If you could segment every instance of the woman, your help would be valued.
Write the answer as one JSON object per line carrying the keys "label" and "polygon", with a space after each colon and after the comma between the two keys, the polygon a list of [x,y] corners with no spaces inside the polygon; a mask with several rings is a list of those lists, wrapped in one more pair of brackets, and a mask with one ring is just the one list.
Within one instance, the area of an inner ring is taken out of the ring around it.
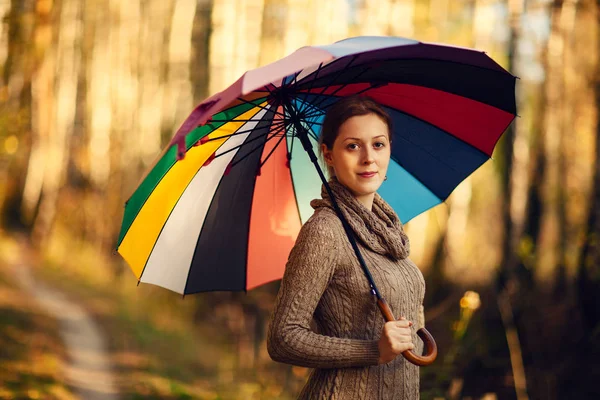
{"label": "woman", "polygon": [[[321,152],[329,170],[331,188],[357,239],[358,245],[380,291],[395,314],[403,316],[399,321],[385,323],[381,315],[364,274],[326,191],[322,189],[322,198],[311,202],[315,214],[304,224],[290,254],[269,326],[267,346],[273,360],[314,369],[300,395],[301,399],[419,399],[419,369],[399,354],[411,348],[420,354],[423,344],[415,333],[424,323],[422,304],[425,289],[424,276],[409,258],[409,241],[395,212],[376,192],[385,179],[391,152],[391,119],[378,104],[369,98],[356,96],[342,99],[330,107],[324,120],[321,138]],[[313,318],[317,329],[310,329]]]}

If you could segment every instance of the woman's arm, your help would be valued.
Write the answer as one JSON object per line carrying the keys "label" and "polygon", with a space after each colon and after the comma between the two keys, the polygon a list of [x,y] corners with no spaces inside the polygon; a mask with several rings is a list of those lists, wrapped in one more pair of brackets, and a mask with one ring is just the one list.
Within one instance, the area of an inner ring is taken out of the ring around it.
{"label": "woman's arm", "polygon": [[286,265],[286,269],[271,318],[267,339],[268,352],[273,360],[310,368],[332,368],[353,367],[375,365],[379,362],[378,340],[362,340],[338,338],[317,334],[309,328],[315,309],[334,273],[341,244],[340,236],[344,231],[338,232],[327,221],[326,216],[322,215],[308,221],[302,228]]}

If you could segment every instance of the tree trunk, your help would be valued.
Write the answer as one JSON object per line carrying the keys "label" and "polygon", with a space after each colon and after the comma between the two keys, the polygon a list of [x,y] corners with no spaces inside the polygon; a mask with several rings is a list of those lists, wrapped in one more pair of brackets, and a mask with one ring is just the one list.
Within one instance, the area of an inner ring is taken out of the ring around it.
{"label": "tree trunk", "polygon": [[[578,291],[585,329],[591,335],[600,325],[600,279],[600,62],[597,61],[594,86],[595,86],[596,122],[596,143],[593,181],[590,202],[590,210],[587,225],[585,240],[578,272]],[[600,1],[597,1],[597,13],[600,8]],[[600,41],[597,40],[598,52],[600,52]]]}
{"label": "tree trunk", "polygon": [[208,93],[208,86],[210,77],[209,72],[209,48],[211,28],[211,17],[213,4],[213,0],[199,0],[197,6],[195,17],[193,24],[192,41],[192,59],[190,64],[191,74],[191,80],[193,87],[193,103],[198,104],[213,93]]}
{"label": "tree trunk", "polygon": [[[501,185],[503,194],[502,221],[505,229],[503,238],[499,276],[499,292],[497,296],[498,306],[506,334],[510,357],[512,373],[515,384],[515,391],[518,400],[528,400],[527,385],[521,348],[516,324],[513,316],[515,307],[520,307],[514,302],[518,297],[519,286],[516,271],[516,244],[518,233],[515,228],[515,222],[513,212],[513,206],[515,202],[513,188],[514,148],[517,135],[517,120],[509,126],[502,139],[501,157],[502,161]],[[510,32],[507,51],[508,57],[507,69],[513,73],[516,68],[516,53],[521,31],[520,21],[524,8],[524,0],[508,0],[509,22]]]}
{"label": "tree trunk", "polygon": [[[36,15],[36,2],[32,0],[12,0],[5,16],[6,28],[2,39],[6,44],[3,68],[2,84],[6,99],[3,105],[3,114],[7,119],[2,127],[7,136],[13,133],[19,141],[19,146],[25,149],[19,153],[26,155],[17,159],[8,172],[7,192],[4,197],[2,208],[4,219],[11,227],[30,227],[31,220],[25,220],[22,213],[23,193],[23,187],[27,186],[27,178],[23,171],[31,172],[28,166],[33,139],[26,134],[32,132],[31,111],[31,80],[39,62],[33,48],[43,55],[45,43],[39,35],[49,25],[47,22],[50,17],[47,7],[38,7]],[[35,25],[36,19],[40,19],[40,25]],[[37,199],[34,206],[37,207]]]}
{"label": "tree trunk", "polygon": [[555,273],[561,257],[561,237],[564,233],[562,222],[564,215],[559,215],[559,204],[562,196],[560,184],[562,170],[560,154],[562,150],[560,144],[563,133],[561,127],[561,106],[564,101],[563,67],[564,39],[561,23],[561,17],[563,6],[563,1],[554,1],[551,6],[550,15],[550,33],[548,41],[546,68],[546,88],[547,109],[545,113],[544,128],[544,141],[543,146],[547,163],[546,174],[543,178],[544,206],[538,248],[540,248],[537,273],[538,277],[551,283],[551,278]]}
{"label": "tree trunk", "polygon": [[571,154],[571,142],[575,140],[572,128],[574,120],[572,103],[576,102],[574,98],[577,94],[570,90],[568,82],[570,65],[577,57],[572,50],[578,0],[565,0],[561,11],[560,26],[563,43],[562,62],[562,79],[561,84],[563,96],[561,103],[561,134],[559,140],[559,148],[558,157],[559,175],[557,189],[559,240],[557,266],[554,282],[555,296],[562,297],[567,293],[568,265],[568,252],[570,248],[569,243],[570,239],[574,239],[573,230],[567,215],[570,166],[567,162],[568,154]]}
{"label": "tree trunk", "polygon": [[82,4],[77,0],[63,0],[60,7],[56,47],[56,77],[47,83],[55,88],[55,92],[53,101],[54,107],[49,125],[40,126],[40,130],[47,128],[47,140],[43,149],[46,159],[43,178],[42,195],[39,210],[34,223],[33,236],[34,242],[43,243],[47,240],[52,228],[57,211],[60,190],[65,180],[69,156],[70,142],[74,127],[81,59]]}

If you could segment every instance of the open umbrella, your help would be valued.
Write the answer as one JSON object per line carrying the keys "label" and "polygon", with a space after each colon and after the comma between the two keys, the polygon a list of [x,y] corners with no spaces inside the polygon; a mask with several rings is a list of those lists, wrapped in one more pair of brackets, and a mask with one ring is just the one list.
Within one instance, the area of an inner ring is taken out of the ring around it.
{"label": "open umbrella", "polygon": [[[481,51],[390,37],[356,37],[328,45],[305,47],[270,65],[247,72],[231,86],[201,103],[184,122],[172,139],[170,145],[150,170],[126,204],[117,250],[128,263],[140,282],[152,283],[183,294],[217,290],[244,291],[282,277],[287,257],[302,223],[312,214],[308,201],[320,197],[321,184],[329,187],[315,154],[322,121],[327,108],[343,96],[365,94],[379,102],[391,116],[394,125],[392,152],[387,180],[378,192],[396,211],[403,223],[445,200],[457,185],[491,157],[496,142],[515,116],[515,78]],[[341,220],[386,320],[395,319],[375,285],[348,226],[338,208]],[[408,360],[422,366],[434,360],[437,350],[432,337],[422,328],[419,333],[429,352],[423,358],[410,352],[403,353]]]}

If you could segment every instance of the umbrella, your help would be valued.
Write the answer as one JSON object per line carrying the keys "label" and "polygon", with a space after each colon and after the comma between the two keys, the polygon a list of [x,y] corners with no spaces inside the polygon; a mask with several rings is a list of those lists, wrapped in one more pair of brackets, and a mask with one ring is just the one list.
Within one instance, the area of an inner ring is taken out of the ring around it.
{"label": "umbrella", "polygon": [[[210,291],[245,291],[282,277],[286,261],[300,227],[311,215],[310,200],[319,197],[322,183],[329,189],[316,153],[321,125],[327,108],[341,97],[364,94],[379,102],[391,116],[394,128],[388,179],[378,192],[396,211],[403,223],[445,200],[457,185],[490,158],[496,143],[515,116],[515,78],[484,53],[469,49],[392,37],[355,37],[329,45],[304,47],[276,62],[247,72],[231,86],[201,103],[182,124],[161,156],[147,174],[126,204],[117,250],[128,263],[140,282],[155,284],[182,294]],[[347,224],[338,210],[348,236],[386,319],[394,319],[373,281]],[[423,365],[432,361],[437,351],[432,337],[422,328],[419,332],[429,353],[425,358],[407,352],[403,354],[411,361]]]}

